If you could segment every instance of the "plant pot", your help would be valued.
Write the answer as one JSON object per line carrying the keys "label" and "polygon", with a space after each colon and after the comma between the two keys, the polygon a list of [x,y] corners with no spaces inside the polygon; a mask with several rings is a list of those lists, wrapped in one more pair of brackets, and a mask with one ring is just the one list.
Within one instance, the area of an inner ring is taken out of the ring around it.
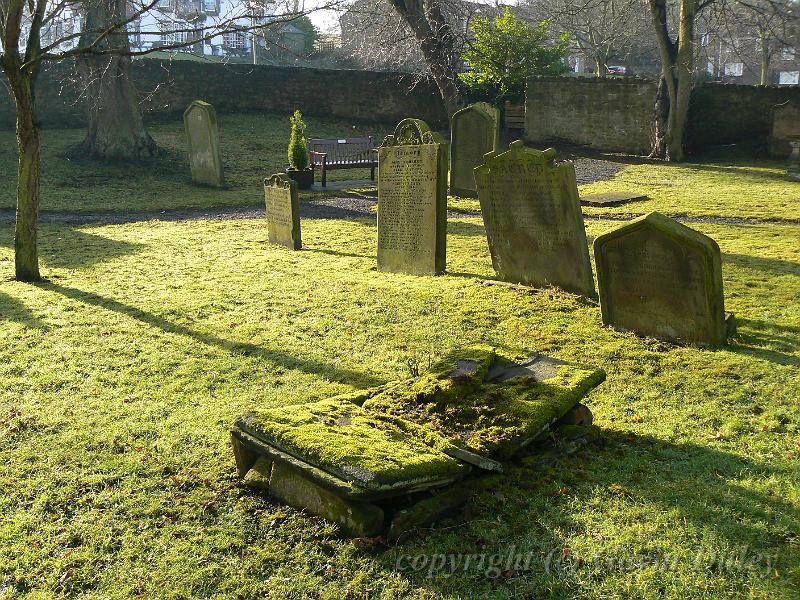
{"label": "plant pot", "polygon": [[289,168],[286,172],[288,177],[297,183],[298,189],[303,190],[308,190],[312,188],[314,181],[314,172],[312,168],[297,170]]}

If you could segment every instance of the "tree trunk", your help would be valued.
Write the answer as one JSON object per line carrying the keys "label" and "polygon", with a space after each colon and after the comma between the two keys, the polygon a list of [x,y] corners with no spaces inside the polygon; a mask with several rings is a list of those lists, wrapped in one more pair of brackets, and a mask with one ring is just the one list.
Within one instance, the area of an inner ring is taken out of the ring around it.
{"label": "tree trunk", "polygon": [[393,7],[409,27],[419,43],[423,57],[439,90],[449,118],[462,106],[462,97],[457,83],[456,54],[454,50],[454,37],[451,29],[444,17],[438,0],[390,0]]}
{"label": "tree trunk", "polygon": [[85,86],[88,109],[88,129],[86,138],[79,148],[82,153],[101,160],[134,160],[156,156],[160,150],[145,128],[135,91],[129,77],[130,65],[130,58],[126,56],[85,55],[78,58],[79,70]]}
{"label": "tree trunk", "polygon": [[80,153],[101,160],[134,160],[156,156],[160,151],[144,126],[136,92],[130,78],[131,59],[126,55],[130,50],[127,28],[112,34],[97,43],[97,32],[106,30],[114,24],[124,21],[126,12],[126,0],[101,0],[87,5],[84,29],[78,46],[91,50],[114,50],[119,53],[115,55],[86,53],[77,59],[79,73],[83,80],[87,99],[89,124],[86,138],[79,148]]}
{"label": "tree trunk", "polygon": [[760,80],[760,85],[764,86],[769,85],[769,70],[771,59],[771,54],[769,44],[769,40],[765,32],[760,30],[759,32],[760,40],[761,59]]}
{"label": "tree trunk", "polygon": [[[656,93],[662,95],[661,101],[657,98],[654,118],[656,122],[656,134],[651,156],[655,158],[670,159],[670,152],[673,146],[672,140],[675,130],[675,124],[678,82],[676,76],[676,64],[677,58],[676,47],[669,36],[667,14],[667,0],[649,0],[653,25],[658,44],[662,67],[662,79],[666,94],[663,88]],[[664,111],[665,102],[667,106],[666,119]]]}
{"label": "tree trunk", "polygon": [[694,82],[694,27],[697,8],[697,0],[681,0],[680,7],[680,20],[676,71],[677,69],[677,85],[676,103],[670,107],[670,113],[675,115],[670,119],[672,128],[668,137],[668,149],[670,160],[681,162],[684,158],[684,151],[683,144],[688,115],[691,93]]}
{"label": "tree trunk", "polygon": [[12,86],[16,102],[16,130],[19,156],[15,237],[15,276],[18,281],[35,282],[41,279],[39,270],[37,237],[40,194],[41,152],[41,132],[34,115],[34,80],[22,74],[21,80]]}
{"label": "tree trunk", "polygon": [[667,127],[669,115],[670,100],[666,81],[662,74],[659,80],[656,95],[654,110],[653,144],[650,158],[664,158],[667,154],[666,142],[667,138]]}
{"label": "tree trunk", "polygon": [[605,77],[608,73],[606,61],[602,56],[596,55],[595,58],[595,73],[597,77]]}

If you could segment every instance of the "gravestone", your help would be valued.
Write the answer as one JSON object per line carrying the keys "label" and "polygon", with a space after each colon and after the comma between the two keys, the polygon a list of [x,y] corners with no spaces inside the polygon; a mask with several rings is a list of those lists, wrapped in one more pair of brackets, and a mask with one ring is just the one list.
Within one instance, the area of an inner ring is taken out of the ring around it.
{"label": "gravestone", "polygon": [[553,149],[542,151],[526,148],[522,141],[514,141],[505,152],[487,154],[484,164],[475,169],[475,178],[493,265],[499,277],[506,281],[536,286],[554,285],[571,292],[588,296],[594,296],[594,286],[574,167],[570,162],[556,164],[554,160],[556,153]]}
{"label": "gravestone", "polygon": [[379,149],[378,200],[378,267],[383,271],[417,274],[441,274],[445,271],[448,145],[420,119],[404,119],[398,125],[393,135],[388,136]]}
{"label": "gravestone", "polygon": [[657,212],[653,212],[597,237],[593,243],[603,323],[624,330],[669,341],[719,347],[726,342],[727,328],[724,306],[720,248],[713,239]]}
{"label": "gravestone", "polygon": [[214,108],[211,104],[199,100],[193,102],[184,113],[184,122],[188,145],[190,166],[192,178],[195,183],[215,187],[224,187],[224,178],[222,160],[219,142],[219,134],[216,115]]}
{"label": "gravestone", "polygon": [[269,239],[271,243],[283,245],[291,249],[298,250],[302,248],[299,208],[299,200],[296,181],[291,180],[285,173],[278,173],[264,180],[264,187]]}
{"label": "gravestone", "polygon": [[771,155],[782,158],[788,157],[791,151],[790,140],[800,138],[800,105],[789,102],[778,106],[773,109],[773,116],[769,142],[769,150]]}
{"label": "gravestone", "polygon": [[499,111],[488,103],[480,102],[455,112],[452,118],[450,192],[455,195],[474,198],[477,194],[473,170],[483,163],[485,154],[494,151],[499,145]]}

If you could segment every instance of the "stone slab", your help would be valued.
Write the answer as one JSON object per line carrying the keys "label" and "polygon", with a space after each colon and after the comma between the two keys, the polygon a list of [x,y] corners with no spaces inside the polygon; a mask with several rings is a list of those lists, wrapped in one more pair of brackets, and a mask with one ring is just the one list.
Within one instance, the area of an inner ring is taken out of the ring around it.
{"label": "stone slab", "polygon": [[[390,420],[374,417],[344,396],[331,398],[309,404],[258,410],[240,417],[236,424],[238,428],[274,448],[346,482],[370,491],[398,493],[442,485],[458,479],[469,471],[469,467],[431,446],[431,440],[424,441],[395,425]],[[437,446],[446,447],[446,442],[441,439]]]}
{"label": "stone slab", "polygon": [[790,145],[790,141],[800,139],[800,105],[792,102],[787,103],[774,107],[772,117],[772,124],[769,139],[769,151],[772,156],[782,158],[788,158],[792,149]]}
{"label": "stone slab", "polygon": [[647,195],[634,192],[620,191],[622,192],[611,192],[581,196],[580,201],[581,205],[588,206],[607,207],[623,205],[629,203],[648,199]]}
{"label": "stone slab", "polygon": [[450,156],[450,194],[465,197],[477,197],[477,189],[474,176],[474,168],[483,164],[485,154],[496,150],[499,146],[500,126],[499,128],[500,116],[498,109],[487,103],[480,102],[457,111],[452,117]]}
{"label": "stone slab", "polygon": [[421,275],[444,274],[446,258],[446,222],[448,155],[447,144],[422,121],[414,119],[405,119],[399,123],[393,135],[388,136],[379,149],[378,194],[378,266],[380,270]]}
{"label": "stone slab", "polygon": [[270,243],[282,245],[294,250],[300,250],[302,246],[299,201],[297,184],[283,173],[278,173],[264,180],[264,189],[269,239]]}
{"label": "stone slab", "polygon": [[351,500],[341,496],[323,487],[304,477],[303,473],[284,463],[274,463],[269,483],[269,493],[286,504],[308,511],[339,525],[345,535],[353,537],[365,537],[377,535],[384,528],[384,514],[381,508],[373,504]]}
{"label": "stone slab", "polygon": [[567,291],[588,296],[594,296],[594,285],[586,235],[577,187],[574,166],[571,162],[555,163],[555,149],[541,151],[525,147],[522,141],[511,142],[507,152],[487,154],[484,164],[475,169],[475,177],[493,265],[500,279],[538,287],[554,285]]}
{"label": "stone slab", "polygon": [[187,139],[192,180],[197,184],[220,188],[225,186],[222,158],[219,141],[219,133],[215,108],[210,104],[199,100],[193,102],[184,113],[184,123]]}
{"label": "stone slab", "polygon": [[601,370],[537,354],[520,361],[514,361],[489,349],[474,348],[447,358],[418,380],[403,386],[396,386],[365,401],[363,407],[367,412],[392,417],[415,424],[424,432],[430,431],[454,447],[467,452],[444,451],[453,456],[484,469],[500,471],[496,462],[512,456],[524,441],[534,438],[564,415],[590,391],[605,379],[605,373]]}
{"label": "stone slab", "polygon": [[597,237],[593,242],[603,323],[616,328],[677,343],[688,343],[715,347],[725,344],[727,330],[724,303],[720,248],[713,239],[657,212],[653,212]]}

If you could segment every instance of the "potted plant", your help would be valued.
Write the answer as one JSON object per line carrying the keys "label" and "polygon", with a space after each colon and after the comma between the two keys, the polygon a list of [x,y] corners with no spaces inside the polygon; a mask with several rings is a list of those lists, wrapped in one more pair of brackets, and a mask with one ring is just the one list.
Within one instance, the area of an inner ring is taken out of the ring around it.
{"label": "potted plant", "polygon": [[305,134],[305,130],[306,126],[302,119],[301,111],[296,110],[290,119],[291,125],[291,136],[288,148],[288,155],[289,167],[287,170],[288,177],[296,181],[299,189],[304,190],[311,189],[314,179],[313,170],[310,166],[310,158],[307,140]]}

